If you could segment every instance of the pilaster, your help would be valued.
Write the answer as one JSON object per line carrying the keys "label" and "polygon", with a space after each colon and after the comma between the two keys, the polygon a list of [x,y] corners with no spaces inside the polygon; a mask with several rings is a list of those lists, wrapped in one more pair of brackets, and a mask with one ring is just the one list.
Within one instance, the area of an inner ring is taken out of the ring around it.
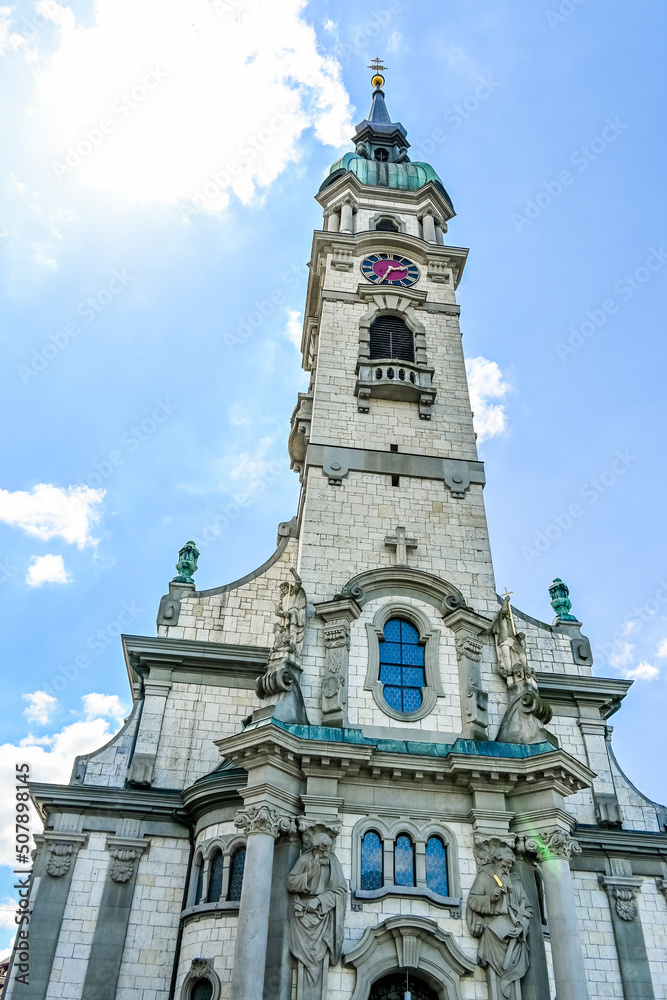
{"label": "pilaster", "polygon": [[654,1000],[654,992],[645,941],[637,901],[644,879],[632,876],[630,862],[620,859],[609,862],[613,874],[597,876],[608,897],[612,923],[625,1000]]}
{"label": "pilaster", "polygon": [[347,598],[318,604],[316,608],[317,615],[324,621],[325,663],[325,672],[322,680],[321,701],[322,725],[332,727],[344,727],[347,723],[347,700],[350,639],[350,624],[359,617],[360,609],[354,600]]}

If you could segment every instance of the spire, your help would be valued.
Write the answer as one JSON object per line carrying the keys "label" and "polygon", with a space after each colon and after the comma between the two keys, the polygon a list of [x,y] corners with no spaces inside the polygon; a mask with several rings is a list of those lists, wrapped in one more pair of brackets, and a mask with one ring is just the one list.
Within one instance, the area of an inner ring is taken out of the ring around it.
{"label": "spire", "polygon": [[387,125],[392,123],[384,100],[385,96],[382,87],[384,86],[385,80],[380,71],[388,69],[382,63],[380,59],[376,58],[368,67],[375,71],[371,81],[375,89],[373,95],[371,109],[369,115],[368,121],[374,124],[378,124]]}
{"label": "spire", "polygon": [[373,144],[390,145],[405,149],[409,146],[406,138],[407,132],[401,123],[393,123],[390,116],[385,103],[385,95],[383,89],[385,78],[382,73],[386,68],[378,57],[369,66],[373,71],[371,82],[374,88],[371,107],[368,118],[357,125],[356,130],[355,142],[368,141]]}

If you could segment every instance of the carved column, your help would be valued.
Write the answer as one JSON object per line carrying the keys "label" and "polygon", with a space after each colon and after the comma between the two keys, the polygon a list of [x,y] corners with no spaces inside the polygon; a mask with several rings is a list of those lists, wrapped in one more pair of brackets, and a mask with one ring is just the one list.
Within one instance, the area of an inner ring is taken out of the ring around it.
{"label": "carved column", "polygon": [[347,702],[350,637],[350,624],[359,617],[360,609],[353,599],[340,599],[316,605],[317,615],[325,621],[324,633],[326,662],[321,694],[322,725],[332,727],[344,727],[347,722]]}
{"label": "carved column", "polygon": [[339,232],[340,226],[340,208],[335,208],[328,214],[327,226],[328,231],[336,233]]}
{"label": "carved column", "polygon": [[646,947],[636,898],[641,890],[642,879],[632,876],[629,862],[622,860],[611,860],[612,875],[599,875],[599,880],[608,895],[615,941],[625,1000],[654,1000],[654,994]]}
{"label": "carved column", "polygon": [[526,850],[537,854],[541,867],[547,906],[555,984],[558,1000],[588,1000],[589,996],[572,881],[569,863],[571,855],[581,853],[581,846],[565,831],[556,831],[539,835],[526,841]]}
{"label": "carved column", "polygon": [[235,818],[235,825],[245,831],[247,838],[246,857],[240,903],[231,992],[232,1000],[259,1000],[263,995],[271,896],[271,888],[275,841],[281,834],[290,832],[293,825],[292,820],[267,806],[255,805],[239,810]]}
{"label": "carved column", "polygon": [[437,242],[434,216],[430,213],[425,213],[422,218],[423,232],[423,237],[426,242],[433,244]]}
{"label": "carved column", "polygon": [[340,232],[343,233],[352,234],[353,230],[353,207],[351,201],[346,201],[341,205],[340,226]]}

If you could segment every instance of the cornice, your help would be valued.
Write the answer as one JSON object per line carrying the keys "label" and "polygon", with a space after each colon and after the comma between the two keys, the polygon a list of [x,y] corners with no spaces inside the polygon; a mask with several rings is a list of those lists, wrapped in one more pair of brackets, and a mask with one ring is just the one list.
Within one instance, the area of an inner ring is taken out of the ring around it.
{"label": "cornice", "polygon": [[573,834],[580,844],[585,855],[617,853],[627,856],[640,855],[658,857],[663,861],[667,863],[667,832],[656,832],[623,830],[591,826],[578,824]]}
{"label": "cornice", "polygon": [[45,820],[49,813],[57,811],[120,815],[138,818],[183,818],[181,793],[177,790],[139,790],[90,785],[63,785],[31,782],[30,787],[32,795],[41,818]]}
{"label": "cornice", "polygon": [[194,640],[126,635],[121,636],[126,665],[131,684],[137,675],[147,678],[153,668],[165,668],[172,671],[171,680],[190,681],[194,682],[196,674],[220,675],[224,673],[243,681],[243,686],[254,687],[255,680],[265,669],[269,653],[268,647],[251,646]]}
{"label": "cornice", "polygon": [[607,719],[620,708],[622,701],[633,682],[616,678],[611,678],[570,674],[560,674],[538,670],[536,677],[541,694],[551,705],[569,705],[577,708],[584,703],[598,708],[602,719]]}

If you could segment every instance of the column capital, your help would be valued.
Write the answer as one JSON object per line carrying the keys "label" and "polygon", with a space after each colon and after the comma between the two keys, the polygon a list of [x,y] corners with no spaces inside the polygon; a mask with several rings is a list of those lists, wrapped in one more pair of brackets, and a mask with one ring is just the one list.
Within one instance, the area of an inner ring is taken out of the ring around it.
{"label": "column capital", "polygon": [[567,832],[559,830],[551,832],[542,832],[533,837],[527,838],[525,844],[527,853],[535,853],[539,861],[546,861],[554,859],[564,859],[569,862],[572,856],[582,853],[581,845]]}
{"label": "column capital", "polygon": [[641,890],[643,879],[631,876],[610,876],[599,874],[598,878],[601,886],[606,890],[610,900],[615,906],[617,915],[624,921],[630,922],[637,918],[638,910],[636,899],[638,894]]}
{"label": "column capital", "polygon": [[283,814],[267,806],[250,806],[237,811],[234,821],[235,825],[249,836],[256,834],[261,834],[271,836],[276,839],[282,834],[286,834],[293,830],[294,824],[293,817]]}
{"label": "column capital", "polygon": [[135,873],[135,864],[141,856],[150,846],[150,841],[145,839],[113,836],[107,836],[106,847],[110,853],[112,860],[109,869],[110,878],[115,882],[120,883],[129,882]]}

